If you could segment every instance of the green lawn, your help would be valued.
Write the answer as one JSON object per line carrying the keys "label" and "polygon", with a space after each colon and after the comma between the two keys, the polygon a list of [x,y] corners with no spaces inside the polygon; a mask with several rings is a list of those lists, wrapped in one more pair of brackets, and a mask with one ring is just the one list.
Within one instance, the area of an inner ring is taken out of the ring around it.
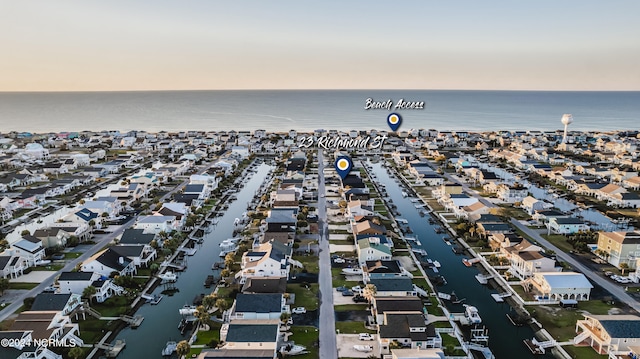
{"label": "green lawn", "polygon": [[336,330],[343,334],[371,333],[373,334],[377,332],[370,330],[364,327],[364,322],[335,322]]}
{"label": "green lawn", "polygon": [[340,268],[332,268],[332,283],[333,287],[337,287],[344,286],[350,288],[354,286],[358,285],[359,281],[348,281],[346,280],[344,275],[341,273],[342,269]]}
{"label": "green lawn", "polygon": [[74,252],[70,252],[68,253],[64,253],[65,259],[74,259],[79,257],[82,253]]}
{"label": "green lawn", "polygon": [[318,352],[319,348],[319,333],[317,328],[310,326],[299,326],[293,325],[290,331],[294,334],[289,338],[296,343],[294,344],[305,346],[309,353],[297,356],[295,358],[310,359],[316,359],[320,357]]}
{"label": "green lawn", "polygon": [[64,267],[64,265],[60,264],[52,264],[54,265],[41,266],[31,267],[31,271],[58,271]]}
{"label": "green lawn", "polygon": [[553,234],[549,235],[542,235],[542,237],[546,239],[554,245],[563,251],[569,253],[572,249],[573,251],[573,246],[567,241],[565,236],[563,235],[556,234]]}
{"label": "green lawn", "polygon": [[86,320],[81,320],[78,322],[79,326],[80,337],[85,343],[90,344],[98,342],[104,335],[104,334],[110,330],[113,330],[117,327],[119,320],[109,321],[101,320],[93,318],[88,316]]}
{"label": "green lawn", "polygon": [[319,301],[318,298],[319,288],[319,284],[313,283],[314,284],[309,284],[309,288],[305,288],[299,284],[287,284],[287,293],[291,293],[295,294],[295,306],[300,308],[300,306],[304,307],[308,310],[314,310],[318,308]]}
{"label": "green lawn", "polygon": [[30,290],[34,288],[41,283],[37,283],[17,282],[10,282],[9,289],[20,290]]}
{"label": "green lawn", "polygon": [[441,334],[442,340],[442,346],[446,356],[463,356],[466,354],[460,349],[453,349],[461,345],[457,338],[447,333]]}
{"label": "green lawn", "polygon": [[608,358],[608,355],[599,355],[595,350],[590,347],[583,347],[565,346],[563,347],[572,358],[589,359],[603,359]]}
{"label": "green lawn", "polygon": [[309,272],[316,273],[320,272],[319,271],[318,257],[313,255],[296,255],[291,258],[300,262],[304,265],[304,269],[305,269]]}
{"label": "green lawn", "polygon": [[213,340],[220,342],[220,333],[221,323],[211,323],[211,329],[207,331],[198,331],[196,340],[193,345],[204,345],[208,346],[209,343]]}
{"label": "green lawn", "polygon": [[99,303],[91,304],[91,308],[99,312],[102,316],[107,317],[116,317],[125,314],[129,311],[132,301],[125,297],[119,296],[115,296],[108,299],[104,303]]}

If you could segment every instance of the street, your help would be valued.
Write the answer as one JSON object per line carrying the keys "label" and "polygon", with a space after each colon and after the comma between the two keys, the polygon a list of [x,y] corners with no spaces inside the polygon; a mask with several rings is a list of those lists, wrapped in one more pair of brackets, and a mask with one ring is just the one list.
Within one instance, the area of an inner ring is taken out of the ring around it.
{"label": "street", "polygon": [[324,359],[337,359],[337,346],[335,322],[335,316],[333,302],[333,295],[331,265],[328,234],[328,230],[326,210],[326,201],[321,194],[325,194],[324,171],[324,160],[322,150],[318,150],[318,211],[319,235],[319,269],[320,302],[319,321],[319,341],[320,345],[319,356]]}

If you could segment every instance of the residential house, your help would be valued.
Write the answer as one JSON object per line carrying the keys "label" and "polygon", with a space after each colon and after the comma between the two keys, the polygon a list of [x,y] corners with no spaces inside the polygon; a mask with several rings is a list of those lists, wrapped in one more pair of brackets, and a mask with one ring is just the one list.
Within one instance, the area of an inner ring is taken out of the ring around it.
{"label": "residential house", "polygon": [[371,220],[364,220],[366,221],[359,222],[352,226],[354,235],[386,235],[386,229],[384,226],[373,223]]}
{"label": "residential house", "polygon": [[65,247],[70,236],[67,232],[59,228],[51,227],[35,230],[32,236],[40,240],[44,248],[56,248]]}
{"label": "residential house", "polygon": [[374,285],[376,288],[376,296],[385,297],[391,297],[398,296],[402,297],[409,296],[417,296],[417,292],[413,284],[411,279],[407,277],[401,277],[399,278],[379,278],[371,279],[369,283]]}
{"label": "residential house", "polygon": [[530,196],[527,196],[522,200],[521,205],[522,209],[524,209],[529,215],[533,215],[535,212],[554,207],[550,204]]}
{"label": "residential house", "polygon": [[546,225],[553,233],[560,234],[574,234],[580,232],[586,232],[590,230],[589,226],[584,220],[574,217],[562,217],[558,218],[551,218]]}
{"label": "residential house", "polygon": [[529,286],[528,289],[538,294],[538,298],[542,300],[549,300],[553,301],[568,300],[584,301],[589,300],[591,290],[593,286],[589,281],[582,273],[566,272],[537,272],[523,283]]}
{"label": "residential house", "polygon": [[289,260],[291,256],[292,248],[275,241],[265,243],[261,244],[255,248],[243,254],[241,264],[241,270],[235,276],[241,278],[239,282],[244,283],[249,277],[283,277],[288,278],[290,266]]}
{"label": "residential house", "polygon": [[425,324],[425,320],[422,312],[411,312],[407,313],[385,313],[383,322],[379,324],[379,341],[381,354],[389,354],[392,345],[395,344],[408,348],[417,349],[438,348],[442,346],[442,339],[432,324]]}
{"label": "residential house", "polygon": [[114,295],[118,295],[123,293],[124,289],[112,283],[112,280],[96,272],[62,272],[57,279],[58,287],[58,293],[65,294],[75,294],[81,296],[86,288],[90,286],[96,287],[96,292],[93,296],[98,303],[102,303],[107,299]]}
{"label": "residential house", "polygon": [[81,295],[70,293],[40,293],[35,298],[30,310],[35,312],[40,311],[53,311],[58,312],[63,315],[69,315],[82,305]]}
{"label": "residential house", "polygon": [[31,310],[20,313],[10,327],[9,331],[31,331],[31,335],[34,340],[52,340],[61,343],[65,343],[70,346],[74,345],[79,346],[85,344],[79,337],[78,323],[72,323],[70,317],[57,310],[46,310],[41,311]]}
{"label": "residential house", "polygon": [[81,267],[81,271],[91,272],[95,272],[108,277],[114,272],[120,275],[132,275],[136,273],[136,267],[132,260],[119,254],[111,248],[106,249],[98,252],[84,262]]}
{"label": "residential house", "polygon": [[230,311],[230,320],[238,319],[242,319],[246,320],[251,319],[280,319],[281,314],[289,311],[289,307],[285,303],[285,299],[283,294],[270,293],[252,294],[239,293],[236,297]]}
{"label": "residential house", "polygon": [[361,266],[365,265],[367,261],[387,260],[391,260],[392,255],[391,250],[387,245],[381,244],[379,238],[375,237],[369,237],[357,240],[357,247],[356,247],[359,265]]}
{"label": "residential house", "polygon": [[0,257],[0,277],[5,278],[16,278],[21,275],[27,268],[27,263],[25,259],[19,256],[9,254],[5,254],[6,250]]}
{"label": "residential house", "polygon": [[425,308],[420,298],[415,296],[409,296],[403,297],[399,296],[389,297],[375,296],[371,302],[371,312],[376,324],[377,323],[384,323],[384,313],[424,312]]}
{"label": "residential house", "polygon": [[628,356],[630,352],[638,353],[638,343],[640,343],[640,316],[626,314],[622,315],[592,315],[587,313],[583,313],[584,319],[576,321],[576,334],[575,341],[581,344],[586,344],[591,347],[599,354],[609,354],[609,358],[634,358],[634,356]]}
{"label": "residential house", "polygon": [[242,288],[241,292],[250,294],[263,293],[276,293],[283,294],[286,292],[287,278],[283,277],[249,277],[245,282]]}
{"label": "residential house", "polygon": [[157,257],[157,253],[155,249],[148,244],[142,245],[134,245],[128,244],[126,245],[120,244],[109,248],[117,254],[121,256],[125,257],[132,261],[136,268],[144,267],[148,267],[149,263]]}
{"label": "residential house", "polygon": [[524,238],[521,242],[508,247],[501,248],[501,253],[504,253],[509,260],[510,264],[509,272],[513,274],[520,279],[523,280],[538,272],[550,272],[555,270],[555,260],[544,255],[541,247],[534,245]]}
{"label": "residential house", "polygon": [[631,269],[637,268],[636,265],[637,259],[640,259],[640,231],[617,231],[615,232],[599,232],[596,253],[597,253],[611,264],[619,268],[624,263]]}
{"label": "residential house", "polygon": [[220,339],[225,343],[222,349],[245,350],[249,349],[276,350],[278,341],[280,319],[272,319],[270,320],[234,320],[227,324],[223,324],[220,333]]}
{"label": "residential house", "polygon": [[374,279],[397,278],[405,277],[410,278],[414,277],[402,266],[399,260],[376,260],[372,261],[366,261],[363,267],[363,282],[368,283]]}
{"label": "residential house", "polygon": [[25,264],[30,267],[36,266],[39,262],[43,260],[45,256],[45,250],[40,239],[30,235],[26,235],[16,242],[12,243],[8,251],[11,255],[16,256],[22,257],[26,262]]}
{"label": "residential house", "polygon": [[179,230],[180,220],[179,222],[175,216],[167,216],[155,214],[156,215],[146,215],[138,216],[136,222],[132,228],[135,229],[142,230],[144,234],[157,234],[161,232],[169,233],[175,230]]}

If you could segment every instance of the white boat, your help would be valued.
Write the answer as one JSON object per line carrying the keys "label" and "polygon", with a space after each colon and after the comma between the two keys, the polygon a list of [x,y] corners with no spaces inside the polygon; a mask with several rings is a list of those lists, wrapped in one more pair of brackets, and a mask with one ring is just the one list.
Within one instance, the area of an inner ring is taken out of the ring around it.
{"label": "white boat", "polygon": [[236,251],[238,248],[238,244],[239,238],[229,238],[220,243],[221,250],[220,255],[220,257],[224,257],[229,253]]}
{"label": "white boat", "polygon": [[343,268],[342,271],[343,274],[348,275],[359,275],[363,273],[362,269],[358,268]]}
{"label": "white boat", "polygon": [[470,324],[480,324],[482,321],[477,309],[475,306],[468,305],[464,305],[465,309],[464,314],[465,318],[469,321]]}
{"label": "white boat", "polygon": [[195,315],[197,311],[197,307],[192,305],[186,305],[179,309],[179,314],[184,317],[195,316]]}
{"label": "white boat", "polygon": [[437,261],[433,261],[433,263],[434,267],[438,268],[442,267],[441,266],[440,262],[436,260]]}
{"label": "white boat", "polygon": [[289,345],[291,344],[281,347],[280,352],[286,356],[291,355],[297,355],[306,354],[307,352],[306,347],[299,345]]}
{"label": "white boat", "polygon": [[369,352],[373,351],[373,346],[369,345],[354,345],[353,347],[356,351],[363,352]]}
{"label": "white boat", "polygon": [[162,351],[162,356],[171,356],[177,349],[177,343],[174,341],[170,341],[168,342],[167,342],[165,347]]}
{"label": "white boat", "polygon": [[174,282],[177,280],[177,276],[174,272],[170,271],[168,271],[166,272],[158,275],[158,278],[162,279],[163,282]]}

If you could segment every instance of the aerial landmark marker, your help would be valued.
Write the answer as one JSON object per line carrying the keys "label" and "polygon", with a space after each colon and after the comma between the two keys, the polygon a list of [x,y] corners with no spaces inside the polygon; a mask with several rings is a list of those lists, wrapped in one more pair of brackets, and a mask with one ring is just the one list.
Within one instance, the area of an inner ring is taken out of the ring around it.
{"label": "aerial landmark marker", "polygon": [[397,130],[400,126],[402,122],[402,119],[400,115],[396,113],[390,113],[387,118],[387,122],[392,131],[397,131]]}
{"label": "aerial landmark marker", "polygon": [[353,163],[350,157],[346,156],[340,156],[336,159],[335,164],[335,168],[337,172],[342,179],[345,179],[351,170],[353,166]]}

